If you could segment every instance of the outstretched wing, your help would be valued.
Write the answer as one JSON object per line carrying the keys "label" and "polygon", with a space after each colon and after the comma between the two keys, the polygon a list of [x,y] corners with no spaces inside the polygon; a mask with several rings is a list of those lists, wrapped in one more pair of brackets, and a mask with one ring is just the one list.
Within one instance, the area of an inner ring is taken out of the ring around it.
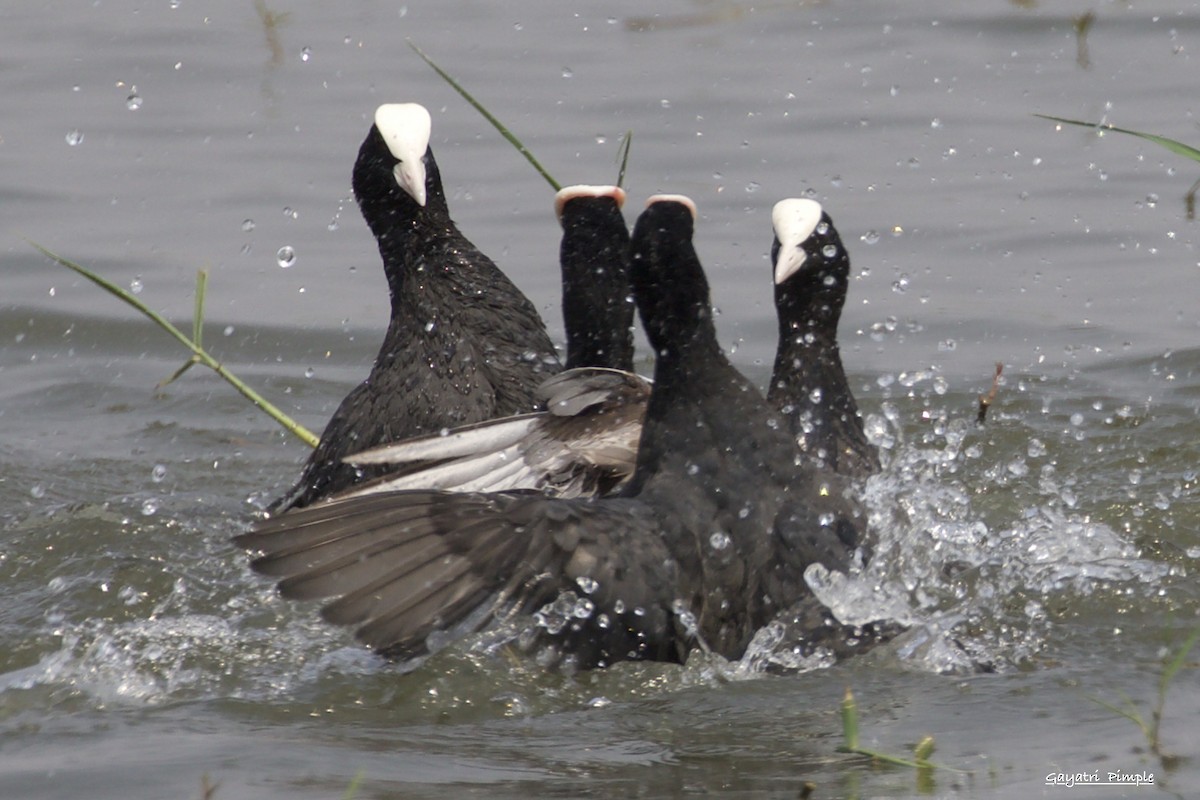
{"label": "outstretched wing", "polygon": [[570,653],[578,666],[593,666],[626,659],[680,660],[686,651],[679,638],[687,635],[688,620],[677,620],[677,566],[663,543],[655,515],[637,500],[588,501],[547,498],[534,493],[472,494],[414,491],[346,498],[294,511],[258,523],[253,530],[236,538],[238,544],[263,553],[252,562],[254,570],[279,579],[280,593],[291,599],[333,598],[321,612],[329,622],[357,627],[357,638],[385,655],[405,659],[429,652],[431,633],[468,633],[509,614],[534,614],[532,643]]}
{"label": "outstretched wing", "polygon": [[413,489],[438,489],[463,492],[492,492],[529,489],[560,497],[598,496],[614,492],[633,472],[650,383],[636,374],[611,369],[584,368],[563,372],[542,384],[537,394],[548,411],[493,420],[382,446],[345,459],[355,466],[389,465],[391,474],[351,490],[354,495]]}

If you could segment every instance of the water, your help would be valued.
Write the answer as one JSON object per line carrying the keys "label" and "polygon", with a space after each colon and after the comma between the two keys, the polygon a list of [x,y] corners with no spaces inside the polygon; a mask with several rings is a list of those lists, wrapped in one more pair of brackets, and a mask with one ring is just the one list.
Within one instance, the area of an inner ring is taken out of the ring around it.
{"label": "water", "polygon": [[[1062,8],[1003,2],[743,5],[712,3],[480,6],[375,3],[298,9],[265,21],[252,3],[98,3],[76,8],[11,4],[0,12],[9,114],[0,126],[6,291],[0,301],[0,582],[0,796],[21,797],[199,796],[206,775],[219,797],[339,797],[358,779],[358,796],[793,797],[811,780],[819,797],[1058,795],[1048,772],[1148,771],[1180,797],[1199,789],[1195,655],[1172,684],[1162,730],[1164,747],[1184,760],[1161,762],[1132,724],[1089,698],[1120,705],[1126,692],[1148,716],[1163,661],[1197,624],[1199,339],[1197,226],[1183,212],[1196,165],[1140,139],[1056,127],[1031,113],[1099,119],[1196,143],[1195,55],[1200,48],[1200,5],[1165,3]],[[775,329],[768,282],[769,207],[786,195],[820,199],[851,249],[855,277],[841,328],[845,361],[888,468],[867,487],[880,557],[848,581],[813,573],[814,586],[850,614],[885,607],[915,623],[904,642],[855,662],[784,677],[761,672],[769,647],[738,664],[634,665],[568,678],[489,654],[486,641],[449,649],[405,676],[318,621],[314,607],[282,603],[228,542],[260,504],[291,484],[305,451],[203,367],[156,391],[187,354],[121,304],[32,251],[23,236],[99,271],[187,329],[196,269],[210,271],[205,343],[241,377],[317,431],[373,358],[388,311],[374,243],[348,197],[352,160],[378,103],[418,99],[434,113],[434,142],[456,220],[532,297],[561,341],[552,194],[531,169],[403,44],[410,37],[500,115],[562,183],[613,181],[618,140],[632,129],[628,218],[656,191],[689,193],[701,210],[696,242],[712,281],[721,336],[738,364],[761,381],[771,366]],[[863,745],[903,755],[926,732],[938,738],[937,761],[972,774],[938,771],[929,787],[913,773],[840,754],[839,700],[849,684],[859,700]],[[996,361],[1005,371],[985,427],[974,425],[978,395],[989,391]],[[1083,66],[1072,13],[1095,12]],[[1146,789],[1104,788],[1095,797],[1137,796]]]}

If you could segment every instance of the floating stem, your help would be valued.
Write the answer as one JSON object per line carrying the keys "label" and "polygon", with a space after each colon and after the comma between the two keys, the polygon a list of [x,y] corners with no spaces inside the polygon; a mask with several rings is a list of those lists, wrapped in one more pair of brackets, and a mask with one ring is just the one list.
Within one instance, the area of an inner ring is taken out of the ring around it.
{"label": "floating stem", "polygon": [[193,365],[198,363],[210,368],[234,387],[237,391],[270,416],[292,434],[312,447],[316,447],[319,438],[285,414],[238,378],[205,350],[200,344],[207,276],[202,269],[197,280],[197,296],[193,324],[193,338],[189,338],[173,324],[125,289],[80,265],[56,254],[34,242],[30,241],[31,246],[56,263],[77,273],[134,308],[152,321],[192,352],[191,358],[159,385],[166,385],[181,375]]}

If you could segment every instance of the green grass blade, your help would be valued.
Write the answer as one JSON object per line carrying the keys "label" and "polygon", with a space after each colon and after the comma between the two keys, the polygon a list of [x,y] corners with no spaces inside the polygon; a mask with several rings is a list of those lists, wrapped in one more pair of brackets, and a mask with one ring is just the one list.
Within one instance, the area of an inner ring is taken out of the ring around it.
{"label": "green grass blade", "polygon": [[1139,728],[1144,734],[1149,735],[1149,728],[1128,696],[1122,695],[1129,708],[1123,709],[1092,695],[1084,695],[1087,699],[1113,713],[1129,720]]}
{"label": "green grass blade", "polygon": [[197,272],[193,326],[193,341],[198,347],[202,347],[202,332],[208,272],[202,269]]}
{"label": "green grass blade", "polygon": [[189,349],[198,354],[202,351],[177,328],[171,323],[149,307],[129,291],[73,262],[59,256],[33,241],[26,241],[45,256],[60,265],[74,271],[134,308],[153,321]]}
{"label": "green grass blade", "polygon": [[162,389],[182,376],[186,371],[199,362],[197,357],[193,356],[168,377],[156,384],[156,389]]}
{"label": "green grass blade", "polygon": [[633,135],[631,128],[625,134],[620,144],[618,152],[618,156],[620,164],[617,182],[618,187],[623,188],[630,151],[632,135]]}
{"label": "green grass blade", "polygon": [[342,800],[352,800],[356,797],[364,779],[364,772],[360,769],[354,776],[348,785],[342,797]]}
{"label": "green grass blade", "polygon": [[453,78],[438,65],[414,43],[410,40],[407,45],[473,107],[482,114],[487,121],[511,144],[515,147],[550,185],[556,192],[563,187],[552,177],[518,138]]}
{"label": "green grass blade", "polygon": [[1101,131],[1112,131],[1138,137],[1155,143],[1175,153],[1200,163],[1200,150],[1172,139],[1160,136],[1118,127],[1103,123],[1094,123],[1057,117],[1043,114],[1034,114],[1034,116],[1063,124],[1067,124],[1095,129]]}
{"label": "green grass blade", "polygon": [[1160,678],[1160,686],[1164,695],[1167,687],[1184,664],[1188,655],[1200,638],[1200,627],[1190,634],[1172,660],[1166,665]]}
{"label": "green grass blade", "polygon": [[841,705],[844,744],[836,748],[839,752],[856,754],[868,757],[880,762],[922,770],[940,769],[961,774],[969,774],[969,772],[934,763],[928,760],[935,748],[935,741],[933,736],[924,736],[914,748],[915,760],[892,755],[861,747],[860,741],[857,704],[851,688],[847,686]]}
{"label": "green grass blade", "polygon": [[857,711],[857,704],[851,689],[847,686],[841,706],[844,744],[841,749],[851,752],[857,751],[859,747],[859,737]]}
{"label": "green grass blade", "polygon": [[[76,263],[57,255],[33,241],[27,240],[31,246],[56,263],[75,272],[131,306],[150,319],[193,353],[194,357],[188,364],[195,362],[207,366],[229,383],[241,394],[291,433],[311,447],[315,447],[319,438],[293,420],[239,379],[196,343],[183,334],[179,329],[128,291],[112,282]],[[176,377],[190,366],[186,365],[176,372]]]}

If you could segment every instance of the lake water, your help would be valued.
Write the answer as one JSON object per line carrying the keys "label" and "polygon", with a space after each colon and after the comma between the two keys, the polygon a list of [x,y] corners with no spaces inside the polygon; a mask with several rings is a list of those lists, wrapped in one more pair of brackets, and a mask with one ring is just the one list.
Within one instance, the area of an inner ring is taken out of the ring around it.
{"label": "lake water", "polygon": [[[97,2],[6,3],[0,10],[2,291],[0,307],[0,796],[18,798],[199,797],[207,780],[215,798],[448,797],[796,797],[811,780],[817,797],[1150,797],[1148,787],[1046,785],[1049,773],[1147,773],[1174,797],[1200,794],[1200,681],[1194,652],[1169,687],[1159,759],[1134,724],[1098,703],[1134,702],[1148,719],[1164,663],[1200,622],[1200,247],[1183,201],[1200,165],[1137,138],[1055,126],[1032,113],[1096,120],[1199,143],[1200,3],[875,2],[451,3]],[[227,540],[294,479],[306,451],[203,367],[156,391],[187,353],[132,310],[35,252],[28,239],[97,270],[188,329],[196,270],[209,270],[206,345],[234,372],[317,432],[373,358],[389,311],[377,251],[350,195],[350,168],[378,103],[419,100],[434,113],[434,144],[456,221],[532,297],[561,341],[552,192],[523,160],[405,45],[411,38],[500,116],[562,183],[615,181],[618,139],[631,130],[628,219],[652,192],[685,192],[698,203],[697,246],[711,280],[721,336],[736,363],[760,381],[768,371],[776,338],[767,267],[771,205],[787,195],[822,201],[851,249],[855,272],[841,330],[847,371],[889,466],[866,487],[881,547],[871,573],[827,590],[854,607],[857,590],[875,588],[915,623],[913,637],[856,662],[770,677],[749,664],[630,665],[569,678],[460,646],[403,675],[318,620],[315,607],[283,603]],[[903,755],[926,733],[938,741],[932,778],[841,753],[840,702],[847,685],[857,695],[864,746]],[[996,361],[1005,374],[985,427],[974,425],[978,394],[989,389]],[[962,672],[964,651],[996,667],[992,675]]]}

